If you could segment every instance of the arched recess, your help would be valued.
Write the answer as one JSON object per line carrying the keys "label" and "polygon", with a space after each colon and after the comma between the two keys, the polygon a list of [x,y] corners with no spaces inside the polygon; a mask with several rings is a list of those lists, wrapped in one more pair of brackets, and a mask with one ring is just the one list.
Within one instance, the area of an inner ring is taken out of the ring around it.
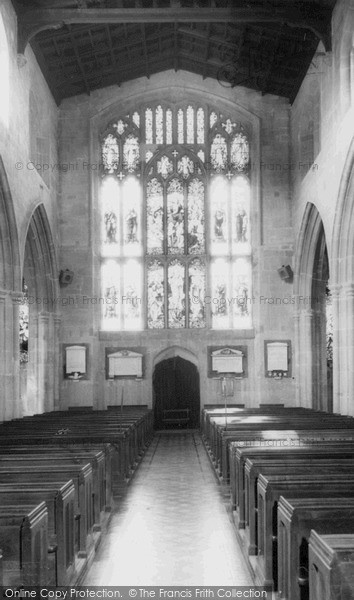
{"label": "arched recess", "polygon": [[331,268],[333,273],[333,310],[334,332],[333,357],[334,371],[334,410],[346,414],[354,415],[354,137],[349,149],[349,151],[341,179],[337,204],[333,231]]}
{"label": "arched recess", "polygon": [[328,310],[327,312],[330,273],[327,246],[322,219],[315,205],[309,203],[306,207],[300,232],[296,255],[295,268],[296,323],[296,364],[298,404],[319,410],[333,411],[332,400],[333,396],[331,371],[332,365],[327,356]]}
{"label": "arched recess", "polygon": [[190,362],[199,368],[199,361],[197,356],[191,351],[187,349],[180,346],[174,345],[163,350],[156,355],[153,362],[153,368],[158,363],[165,360],[178,356]]}
{"label": "arched recess", "polygon": [[23,267],[23,278],[28,288],[29,316],[28,362],[22,365],[21,380],[21,392],[22,414],[29,414],[42,413],[57,408],[58,392],[59,355],[58,342],[59,316],[57,312],[58,302],[58,273],[54,246],[50,227],[44,206],[40,203],[34,211],[31,217],[27,231]]}
{"label": "arched recess", "polygon": [[0,155],[0,329],[2,333],[0,340],[0,421],[7,420],[19,416],[19,366],[18,310],[21,297],[20,256],[18,234],[12,198],[3,161]]}

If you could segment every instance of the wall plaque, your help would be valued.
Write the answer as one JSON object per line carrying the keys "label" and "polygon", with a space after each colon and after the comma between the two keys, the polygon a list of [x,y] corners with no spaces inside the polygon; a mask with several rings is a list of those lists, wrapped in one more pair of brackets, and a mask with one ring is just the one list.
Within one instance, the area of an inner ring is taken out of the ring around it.
{"label": "wall plaque", "polygon": [[63,344],[63,351],[64,378],[74,381],[78,381],[82,379],[88,379],[88,344]]}
{"label": "wall plaque", "polygon": [[130,349],[118,349],[106,348],[106,379],[125,378],[143,378],[143,354]]}
{"label": "wall plaque", "polygon": [[239,377],[243,377],[247,376],[246,369],[246,349],[242,347],[227,346],[227,347],[208,347],[209,371],[209,377],[214,377],[221,376],[225,374],[230,374]]}
{"label": "wall plaque", "polygon": [[291,360],[290,356],[291,342],[288,340],[272,340],[270,341],[265,341],[265,376],[268,377],[278,378],[289,377],[291,374]]}

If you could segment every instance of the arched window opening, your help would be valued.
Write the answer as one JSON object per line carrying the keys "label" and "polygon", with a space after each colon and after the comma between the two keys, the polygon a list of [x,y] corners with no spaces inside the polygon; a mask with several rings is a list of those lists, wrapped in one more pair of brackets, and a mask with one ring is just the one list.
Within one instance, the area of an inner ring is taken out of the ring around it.
{"label": "arched window opening", "polygon": [[250,299],[252,291],[250,154],[248,134],[242,124],[206,106],[191,104],[183,106],[168,106],[150,104],[112,122],[101,137],[103,175],[100,187],[102,318],[102,329],[110,331],[154,329],[212,328],[219,329],[243,329],[252,327]]}

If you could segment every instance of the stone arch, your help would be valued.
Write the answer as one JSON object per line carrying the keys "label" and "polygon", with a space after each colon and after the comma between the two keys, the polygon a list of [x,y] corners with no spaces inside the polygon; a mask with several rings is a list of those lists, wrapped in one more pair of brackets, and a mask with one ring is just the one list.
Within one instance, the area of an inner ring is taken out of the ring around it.
{"label": "stone arch", "polygon": [[19,415],[18,411],[19,383],[19,361],[18,314],[21,286],[20,252],[17,226],[11,193],[3,161],[0,155],[0,329],[3,333],[0,345],[0,420],[8,420]]}
{"label": "stone arch", "polygon": [[180,346],[174,345],[175,346],[168,347],[161,351],[154,357],[153,364],[153,368],[160,362],[164,360],[178,356],[192,363],[199,369],[199,361],[197,356],[193,352],[188,349],[184,348]]}
{"label": "stone arch", "polygon": [[28,363],[22,367],[21,378],[21,391],[22,413],[27,414],[41,413],[49,410],[53,410],[57,403],[58,375],[58,360],[59,354],[57,346],[59,321],[58,310],[58,300],[59,296],[57,263],[52,235],[46,211],[43,204],[39,204],[34,210],[30,218],[27,230],[23,266],[23,276],[28,287],[29,305],[29,340]]}
{"label": "stone arch", "polygon": [[344,414],[354,415],[353,393],[354,389],[354,273],[354,137],[349,150],[341,178],[333,230],[331,266],[333,274],[333,290],[334,298],[333,309],[334,331],[333,360],[334,368],[334,409]]}
{"label": "stone arch", "polygon": [[328,253],[325,233],[322,219],[318,210],[314,204],[308,203],[305,210],[299,234],[295,259],[295,266],[294,289],[296,301],[296,362],[295,369],[298,381],[297,391],[299,404],[305,406],[319,410],[331,410],[333,406],[327,402],[332,396],[328,387],[327,376],[326,335],[326,289],[328,285],[329,275]]}

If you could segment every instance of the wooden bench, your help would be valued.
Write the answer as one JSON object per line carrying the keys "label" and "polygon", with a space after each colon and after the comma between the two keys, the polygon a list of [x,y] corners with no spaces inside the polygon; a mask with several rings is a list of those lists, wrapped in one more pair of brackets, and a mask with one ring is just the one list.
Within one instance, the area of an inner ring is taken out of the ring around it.
{"label": "wooden bench", "polygon": [[48,512],[48,541],[50,552],[48,562],[48,571],[46,579],[46,583],[53,586],[68,585],[76,580],[74,541],[74,511],[75,491],[73,483],[70,479],[67,483],[57,482],[38,484],[34,483],[8,484],[0,484],[0,505],[23,504],[27,505],[45,500]]}
{"label": "wooden bench", "polygon": [[341,534],[319,535],[317,531],[312,529],[309,540],[309,594],[310,600],[354,600],[354,534]]}
{"label": "wooden bench", "polygon": [[187,408],[182,408],[180,409],[175,409],[163,410],[163,415],[162,422],[166,425],[176,425],[180,426],[184,425],[188,425],[190,421],[190,410]]}
{"label": "wooden bench", "polygon": [[308,551],[308,541],[311,529],[316,528],[318,533],[354,533],[354,498],[304,498],[306,499],[280,497],[278,504],[278,590],[279,598],[286,600],[301,600],[308,595],[308,572],[309,568]]}
{"label": "wooden bench", "polygon": [[277,504],[280,496],[303,497],[323,497],[327,496],[340,497],[352,497],[354,492],[354,475],[342,474],[328,476],[324,475],[318,475],[314,474],[298,476],[272,475],[267,476],[260,474],[257,487],[258,492],[257,525],[257,554],[254,558],[253,566],[257,582],[261,585],[277,585]]}
{"label": "wooden bench", "polygon": [[38,504],[24,505],[13,504],[9,506],[4,505],[0,507],[0,534],[3,556],[3,586],[24,586],[45,585],[47,581],[48,523],[48,513],[45,501]]}

